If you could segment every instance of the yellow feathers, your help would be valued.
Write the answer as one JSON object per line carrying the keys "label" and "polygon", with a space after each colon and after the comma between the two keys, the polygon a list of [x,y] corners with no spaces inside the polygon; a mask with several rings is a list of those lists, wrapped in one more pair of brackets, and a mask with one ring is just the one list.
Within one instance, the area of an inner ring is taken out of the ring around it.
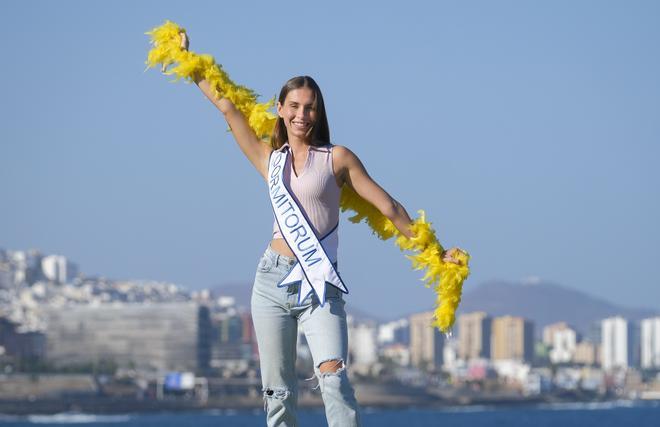
{"label": "yellow feathers", "polygon": [[[442,261],[444,250],[438,241],[430,223],[426,222],[424,211],[419,211],[420,215],[411,226],[414,237],[409,239],[402,235],[390,220],[348,186],[344,185],[341,193],[340,206],[342,211],[350,210],[356,214],[348,219],[355,224],[364,220],[380,239],[385,240],[395,237],[397,246],[402,250],[414,251],[414,255],[408,255],[415,270],[424,270],[423,280],[427,286],[432,287],[437,294],[434,325],[444,332],[448,332],[454,323],[456,310],[461,299],[462,285],[469,274],[468,262],[469,254],[461,252],[453,256],[459,260],[459,265]],[[206,80],[218,98],[224,97],[232,102],[247,118],[250,126],[261,140],[268,142],[277,119],[276,115],[269,111],[275,104],[274,98],[265,103],[257,103],[257,96],[252,90],[234,83],[211,55],[201,55],[182,49],[180,34],[184,29],[169,20],[164,24],[145,33],[151,36],[152,49],[148,52],[147,69],[160,64],[164,74],[175,76],[175,81],[183,78],[188,81]]]}
{"label": "yellow feathers", "polygon": [[151,42],[153,46],[148,55],[146,63],[148,69],[160,64],[165,75],[175,75],[175,81],[182,78],[192,82],[203,79],[207,81],[217,97],[224,97],[232,102],[248,119],[251,126],[259,138],[268,139],[278,117],[268,110],[274,105],[274,99],[263,105],[257,102],[257,95],[249,89],[234,83],[210,55],[201,55],[182,49],[180,33],[186,31],[171,21],[166,21],[163,25],[145,33],[151,36]]}

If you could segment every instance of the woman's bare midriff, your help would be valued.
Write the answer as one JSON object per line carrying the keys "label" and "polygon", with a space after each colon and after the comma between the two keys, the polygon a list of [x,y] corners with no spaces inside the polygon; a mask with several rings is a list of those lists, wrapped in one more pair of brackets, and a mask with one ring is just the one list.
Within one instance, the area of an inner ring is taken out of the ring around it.
{"label": "woman's bare midriff", "polygon": [[289,247],[286,243],[284,239],[279,238],[277,239],[272,239],[270,243],[271,248],[276,252],[282,255],[289,257],[294,258],[295,256]]}

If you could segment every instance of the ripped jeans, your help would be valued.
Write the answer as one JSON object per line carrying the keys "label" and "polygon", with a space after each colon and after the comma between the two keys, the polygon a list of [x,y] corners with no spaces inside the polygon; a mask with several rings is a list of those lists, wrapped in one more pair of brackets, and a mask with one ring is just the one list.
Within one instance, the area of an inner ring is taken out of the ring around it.
{"label": "ripped jeans", "polygon": [[[262,382],[267,411],[267,426],[297,426],[297,377],[295,372],[297,329],[300,324],[310,348],[324,403],[326,417],[329,427],[338,426],[347,427],[360,425],[358,404],[346,373],[345,366],[348,342],[346,317],[342,292],[334,286],[326,285],[326,302],[322,308],[313,292],[298,305],[298,285],[283,287],[276,286],[293,266],[296,259],[277,254],[269,245],[259,262],[254,283],[251,301],[252,316],[259,349]],[[337,362],[336,372],[320,373],[319,365],[329,361]]]}

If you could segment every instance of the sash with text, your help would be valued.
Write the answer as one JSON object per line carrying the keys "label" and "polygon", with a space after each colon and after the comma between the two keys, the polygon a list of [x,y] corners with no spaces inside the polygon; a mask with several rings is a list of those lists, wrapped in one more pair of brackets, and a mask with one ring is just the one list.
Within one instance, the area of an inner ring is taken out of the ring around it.
{"label": "sash with text", "polygon": [[284,277],[278,286],[282,287],[300,283],[298,298],[298,305],[308,296],[310,292],[315,292],[322,307],[325,303],[326,283],[336,287],[344,293],[349,293],[333,264],[337,259],[338,235],[338,225],[330,232],[320,240],[309,223],[301,208],[292,196],[284,181],[284,172],[289,156],[289,147],[286,145],[279,150],[274,150],[269,158],[268,176],[269,196],[275,217],[283,237],[297,259],[296,263],[289,273]]}

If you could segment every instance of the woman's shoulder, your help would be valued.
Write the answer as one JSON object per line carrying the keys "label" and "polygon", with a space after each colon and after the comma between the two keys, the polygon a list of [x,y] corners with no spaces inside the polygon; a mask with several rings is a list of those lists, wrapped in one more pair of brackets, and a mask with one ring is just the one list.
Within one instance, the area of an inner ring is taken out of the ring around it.
{"label": "woman's shoulder", "polygon": [[344,176],[347,170],[351,170],[355,168],[361,168],[361,162],[359,158],[348,148],[344,146],[340,145],[333,145],[332,156],[333,168],[337,176]]}
{"label": "woman's shoulder", "polygon": [[350,149],[345,146],[341,145],[337,145],[331,144],[332,146],[333,160],[350,160],[357,157]]}

